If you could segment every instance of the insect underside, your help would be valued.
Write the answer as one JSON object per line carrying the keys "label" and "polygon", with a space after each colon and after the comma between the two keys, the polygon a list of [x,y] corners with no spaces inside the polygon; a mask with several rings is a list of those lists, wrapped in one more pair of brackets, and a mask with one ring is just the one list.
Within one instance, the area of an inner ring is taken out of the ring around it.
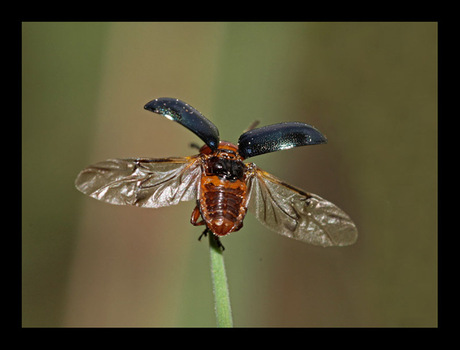
{"label": "insect underside", "polygon": [[[192,214],[191,223],[196,226],[201,225],[207,225],[204,234],[212,232],[221,247],[218,237],[240,230],[243,226],[243,221],[247,211],[248,199],[247,177],[248,175],[247,167],[240,159],[235,159],[229,154],[222,150],[217,155],[203,156],[203,168],[197,195],[197,205]],[[197,221],[201,215],[202,221]]]}

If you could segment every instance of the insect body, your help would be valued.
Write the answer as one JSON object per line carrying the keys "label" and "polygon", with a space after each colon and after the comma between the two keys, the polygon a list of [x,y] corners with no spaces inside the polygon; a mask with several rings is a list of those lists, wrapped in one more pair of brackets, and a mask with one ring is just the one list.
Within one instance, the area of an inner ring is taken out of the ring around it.
{"label": "insect body", "polygon": [[294,122],[276,124],[249,130],[241,135],[237,146],[228,142],[220,141],[217,128],[194,108],[177,99],[161,98],[149,102],[145,108],[177,122],[188,128],[206,143],[195,156],[158,159],[137,158],[113,159],[95,164],[81,171],[76,180],[76,187],[85,194],[108,203],[153,208],[177,204],[181,201],[196,200],[196,206],[192,213],[191,221],[192,225],[206,225],[204,234],[211,233],[221,247],[219,237],[241,229],[247,210],[253,212],[257,219],[270,229],[280,234],[312,244],[324,246],[342,246],[354,243],[358,237],[356,227],[347,214],[333,204],[314,194],[308,193],[287,184],[259,168],[253,163],[244,163],[244,159],[267,153],[305,145],[325,143],[326,139],[319,131],[307,124]]}
{"label": "insect body", "polygon": [[236,146],[226,142],[221,142],[214,153],[207,145],[200,150],[203,157],[203,167],[197,199],[197,205],[191,220],[192,224],[197,225],[196,220],[197,216],[196,212],[199,211],[204,222],[211,232],[218,236],[223,236],[231,232],[239,230],[243,225],[243,220],[246,214],[249,196],[248,197],[247,178],[248,172],[241,156],[239,156]]}

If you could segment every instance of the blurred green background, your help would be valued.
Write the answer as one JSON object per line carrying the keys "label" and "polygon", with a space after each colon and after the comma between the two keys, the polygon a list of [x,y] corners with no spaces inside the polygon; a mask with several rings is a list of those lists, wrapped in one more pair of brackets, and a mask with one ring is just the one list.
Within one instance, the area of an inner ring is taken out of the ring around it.
{"label": "blurred green background", "polygon": [[108,205],[85,196],[74,188],[74,180],[80,170],[94,162],[110,158],[185,156],[196,152],[188,146],[199,139],[181,126],[142,109],[145,103],[157,97],[177,97],[193,105],[218,126],[223,140],[236,142],[242,131],[256,118],[264,125],[285,121],[302,121],[316,126],[328,137],[328,144],[269,154],[252,159],[261,168],[304,190],[318,194],[338,205],[354,219],[360,232],[356,245],[340,248],[313,247],[269,232],[249,214],[242,230],[223,239],[235,326],[248,327],[437,327],[437,23],[211,23],[42,23],[24,22],[22,28],[22,320],[25,327],[107,326],[210,327],[215,326],[207,241],[196,241],[202,230],[188,224],[194,203],[153,210]]}

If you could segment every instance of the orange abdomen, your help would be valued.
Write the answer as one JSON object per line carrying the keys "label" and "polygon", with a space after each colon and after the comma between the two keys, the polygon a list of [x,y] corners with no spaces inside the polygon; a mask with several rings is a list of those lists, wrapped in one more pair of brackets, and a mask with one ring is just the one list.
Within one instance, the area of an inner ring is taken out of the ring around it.
{"label": "orange abdomen", "polygon": [[202,174],[199,202],[201,214],[208,228],[215,234],[221,236],[225,235],[231,232],[238,231],[243,225],[243,220],[247,210],[246,205],[247,191],[247,187],[245,182],[241,180],[237,180],[231,181],[221,178],[216,175],[210,175]]}

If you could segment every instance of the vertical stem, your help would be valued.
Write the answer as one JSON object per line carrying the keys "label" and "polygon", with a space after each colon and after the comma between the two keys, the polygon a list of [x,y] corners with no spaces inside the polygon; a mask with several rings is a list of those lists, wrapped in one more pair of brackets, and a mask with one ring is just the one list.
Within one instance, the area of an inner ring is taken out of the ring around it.
{"label": "vertical stem", "polygon": [[210,255],[210,260],[212,281],[216,315],[218,327],[233,327],[232,313],[231,310],[228,286],[223,256],[221,248],[217,244],[211,232],[209,233]]}

